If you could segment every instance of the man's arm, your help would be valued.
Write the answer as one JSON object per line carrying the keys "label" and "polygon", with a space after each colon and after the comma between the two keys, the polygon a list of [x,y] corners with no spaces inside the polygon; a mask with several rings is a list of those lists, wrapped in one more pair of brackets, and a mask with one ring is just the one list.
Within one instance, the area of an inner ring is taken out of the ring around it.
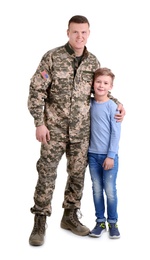
{"label": "man's arm", "polygon": [[30,112],[34,119],[34,122],[36,127],[42,125],[44,125],[44,115],[43,110],[45,103],[45,99],[47,99],[47,89],[50,84],[51,81],[50,76],[47,59],[46,58],[46,54],[41,60],[41,61],[36,71],[32,77],[30,83],[29,89],[28,104],[28,108]]}
{"label": "man's arm", "polygon": [[118,122],[122,122],[126,113],[125,108],[124,110],[123,104],[122,104],[117,100],[119,99],[114,98],[109,91],[108,96],[109,98],[115,102],[118,106],[117,110],[121,112],[120,113],[116,113],[115,118],[117,121]]}

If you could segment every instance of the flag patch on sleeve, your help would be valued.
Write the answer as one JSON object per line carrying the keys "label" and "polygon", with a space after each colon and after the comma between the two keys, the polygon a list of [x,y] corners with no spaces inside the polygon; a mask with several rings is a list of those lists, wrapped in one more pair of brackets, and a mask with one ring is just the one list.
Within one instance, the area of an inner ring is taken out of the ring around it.
{"label": "flag patch on sleeve", "polygon": [[42,71],[41,73],[42,77],[46,80],[48,77],[48,75],[46,71]]}

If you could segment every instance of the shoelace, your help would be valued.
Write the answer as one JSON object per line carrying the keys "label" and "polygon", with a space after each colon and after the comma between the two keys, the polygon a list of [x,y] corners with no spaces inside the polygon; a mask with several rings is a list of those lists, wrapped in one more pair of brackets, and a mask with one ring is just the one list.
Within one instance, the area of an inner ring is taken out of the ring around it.
{"label": "shoelace", "polygon": [[32,233],[33,235],[37,233],[42,234],[45,232],[45,216],[36,216],[35,218],[35,222]]}
{"label": "shoelace", "polygon": [[101,228],[105,228],[105,226],[106,228],[105,223],[101,223],[100,226]]}
{"label": "shoelace", "polygon": [[113,229],[114,230],[119,227],[118,226],[117,224],[113,224],[113,225],[109,223],[109,228]]}
{"label": "shoelace", "polygon": [[82,214],[81,210],[79,209],[77,209],[76,214],[79,220],[80,219],[81,219],[83,215]]}
{"label": "shoelace", "polygon": [[96,227],[106,228],[105,223],[97,223],[94,229],[98,228]]}
{"label": "shoelace", "polygon": [[77,210],[73,210],[71,216],[71,220],[74,224],[74,225],[78,226],[78,224],[83,225],[79,220],[82,216],[82,214],[80,210],[78,208]]}

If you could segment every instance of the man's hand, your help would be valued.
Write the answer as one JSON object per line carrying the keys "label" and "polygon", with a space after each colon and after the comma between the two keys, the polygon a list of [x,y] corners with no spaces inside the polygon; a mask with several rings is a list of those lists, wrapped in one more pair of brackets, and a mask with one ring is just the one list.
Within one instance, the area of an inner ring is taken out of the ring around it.
{"label": "man's hand", "polygon": [[122,122],[126,113],[124,108],[122,104],[119,104],[117,109],[119,110],[117,111],[121,112],[115,115],[115,120],[116,118],[117,122]]}
{"label": "man's hand", "polygon": [[44,144],[47,144],[47,141],[50,141],[50,133],[46,126],[45,125],[41,125],[41,126],[36,127],[36,139],[40,142]]}

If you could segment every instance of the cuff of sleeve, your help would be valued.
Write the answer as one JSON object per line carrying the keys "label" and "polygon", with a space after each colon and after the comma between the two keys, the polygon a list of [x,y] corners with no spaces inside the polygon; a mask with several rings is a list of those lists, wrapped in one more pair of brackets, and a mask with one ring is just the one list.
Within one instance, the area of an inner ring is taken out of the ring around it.
{"label": "cuff of sleeve", "polygon": [[107,155],[107,157],[114,159],[116,154],[116,153],[109,151]]}
{"label": "cuff of sleeve", "polygon": [[43,125],[44,125],[43,119],[42,121],[37,120],[39,121],[35,120],[34,121],[35,127],[37,127]]}

